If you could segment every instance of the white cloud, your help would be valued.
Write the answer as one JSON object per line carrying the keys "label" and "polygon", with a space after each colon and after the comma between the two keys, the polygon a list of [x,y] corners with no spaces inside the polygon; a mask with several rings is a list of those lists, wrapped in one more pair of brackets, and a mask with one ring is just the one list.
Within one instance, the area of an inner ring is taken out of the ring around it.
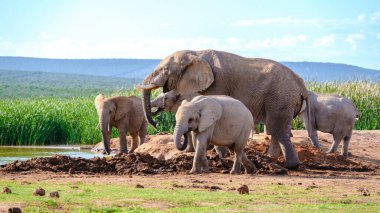
{"label": "white cloud", "polygon": [[359,21],[365,21],[366,17],[366,15],[364,14],[362,14],[358,16],[357,19]]}
{"label": "white cloud", "polygon": [[376,21],[380,20],[380,11],[378,11],[376,12],[372,14],[371,15],[371,19],[370,17],[371,21]]}
{"label": "white cloud", "polygon": [[[26,56],[56,58],[162,58],[178,50],[189,49],[193,50],[212,49],[237,52],[242,51],[252,51],[278,49],[297,46],[306,41],[307,41],[307,36],[303,34],[298,35],[286,35],[276,38],[252,39],[232,37],[228,38],[197,37],[191,38],[175,38],[171,39],[165,38],[127,38],[119,40],[104,40],[100,41],[78,40],[73,40],[69,38],[65,38],[42,40],[38,42],[7,43],[7,48],[0,49],[0,55]],[[1,39],[0,41],[1,45],[5,44]]]}
{"label": "white cloud", "polygon": [[362,40],[366,37],[362,34],[351,34],[347,36],[345,40],[345,42],[349,43],[354,51],[355,50],[357,49],[357,42],[358,40]]}
{"label": "white cloud", "polygon": [[326,47],[330,46],[334,44],[336,40],[336,36],[333,34],[329,34],[331,35],[324,36],[315,40],[314,41],[312,45],[312,47]]}

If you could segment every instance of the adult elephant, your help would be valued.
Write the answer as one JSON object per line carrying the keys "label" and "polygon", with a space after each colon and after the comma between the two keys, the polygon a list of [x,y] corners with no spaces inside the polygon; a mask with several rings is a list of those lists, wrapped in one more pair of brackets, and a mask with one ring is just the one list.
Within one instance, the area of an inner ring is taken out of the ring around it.
{"label": "adult elephant", "polygon": [[150,100],[151,90],[162,87],[164,92],[174,90],[182,95],[191,94],[197,92],[204,95],[227,95],[239,100],[245,104],[252,114],[256,123],[264,123],[267,127],[267,131],[271,136],[271,144],[268,152],[270,156],[277,158],[282,150],[286,160],[285,167],[291,169],[297,168],[300,163],[297,155],[290,140],[292,120],[300,111],[303,104],[309,108],[307,92],[303,80],[287,67],[277,62],[271,60],[256,58],[247,58],[225,52],[212,50],[196,51],[185,50],[173,53],[160,62],[153,72],[144,79],[143,84],[137,87],[143,90],[143,105],[146,118],[151,125],[156,125],[152,118]]}

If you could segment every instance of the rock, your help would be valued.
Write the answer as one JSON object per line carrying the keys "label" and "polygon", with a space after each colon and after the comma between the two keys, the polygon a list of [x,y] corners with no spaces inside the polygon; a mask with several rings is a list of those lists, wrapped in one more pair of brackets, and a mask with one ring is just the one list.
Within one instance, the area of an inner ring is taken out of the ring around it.
{"label": "rock", "polygon": [[4,187],[2,191],[3,194],[8,194],[12,193],[11,189],[7,187]]}
{"label": "rock", "polygon": [[370,194],[368,190],[363,192],[363,196],[370,196]]}
{"label": "rock", "polygon": [[45,194],[45,190],[43,188],[39,187],[40,188],[36,188],[33,192],[33,195],[36,196],[44,196]]}
{"label": "rock", "polygon": [[222,188],[218,186],[211,186],[210,189],[212,191],[221,190]]}
{"label": "rock", "polygon": [[21,209],[17,207],[12,207],[8,209],[8,213],[22,213]]}
{"label": "rock", "polygon": [[249,194],[249,189],[247,185],[243,185],[237,189],[238,193],[241,194]]}
{"label": "rock", "polygon": [[140,184],[137,184],[135,188],[144,188],[144,186]]}
{"label": "rock", "polygon": [[58,191],[53,191],[55,192],[50,192],[49,195],[49,197],[55,198],[59,198],[59,194]]}

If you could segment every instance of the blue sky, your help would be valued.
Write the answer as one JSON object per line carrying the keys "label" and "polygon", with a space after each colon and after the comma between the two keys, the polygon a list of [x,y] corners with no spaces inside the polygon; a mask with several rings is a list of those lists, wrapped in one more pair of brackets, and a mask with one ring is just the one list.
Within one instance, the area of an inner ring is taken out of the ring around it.
{"label": "blue sky", "polygon": [[119,0],[32,0],[0,0],[0,56],[20,56],[60,58],[163,58],[177,50],[188,49],[198,50],[205,49],[214,49],[226,51],[249,57],[262,57],[280,61],[314,61],[344,63],[380,70],[380,2],[367,0],[335,1],[310,0],[306,1],[259,1],[193,0],[189,1],[171,0]]}

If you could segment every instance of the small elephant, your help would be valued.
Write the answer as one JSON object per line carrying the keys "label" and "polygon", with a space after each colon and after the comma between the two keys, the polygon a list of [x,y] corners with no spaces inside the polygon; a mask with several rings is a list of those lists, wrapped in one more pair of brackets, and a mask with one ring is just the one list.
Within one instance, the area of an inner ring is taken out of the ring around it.
{"label": "small elephant", "polygon": [[173,136],[176,147],[180,150],[186,149],[187,143],[186,137],[183,144],[181,144],[181,136],[192,130],[197,145],[192,168],[190,173],[209,172],[206,154],[208,143],[220,146],[228,147],[230,151],[235,153],[235,157],[233,167],[230,172],[232,174],[241,174],[241,162],[247,173],[251,173],[255,171],[255,166],[247,157],[244,152],[245,147],[253,124],[253,118],[250,112],[244,104],[237,100],[228,96],[216,96],[218,95],[204,96],[201,95],[196,97],[189,102],[184,99],[176,114],[176,124]]}
{"label": "small elephant", "polygon": [[[156,110],[151,113],[156,116],[159,112],[165,111],[169,111],[173,113],[176,113],[180,105],[183,100],[190,101],[195,97],[201,94],[197,93],[189,94],[182,96],[175,90],[171,90],[171,91],[161,94],[154,99],[151,103],[151,107],[153,108],[157,108]],[[192,132],[187,132],[186,136],[189,142],[185,150],[187,152],[194,152],[196,147],[195,142],[191,133]],[[220,158],[226,157],[227,151],[224,147],[214,146],[215,150]]]}
{"label": "small elephant", "polygon": [[[309,136],[312,143],[315,147],[320,148],[320,145],[318,141],[317,130],[327,133],[331,133],[333,135],[334,141],[328,153],[332,153],[336,151],[338,147],[341,140],[343,139],[344,141],[341,153],[344,157],[348,157],[348,147],[355,121],[359,118],[360,114],[359,112],[351,100],[337,95],[329,95],[317,94],[310,91],[308,92],[310,99],[310,131]],[[300,116],[307,130],[308,128],[308,124],[307,119],[306,110],[302,109],[300,113]]]}
{"label": "small elephant", "polygon": [[109,143],[111,131],[112,127],[116,127],[119,132],[120,149],[120,153],[128,153],[126,138],[126,132],[129,132],[133,140],[131,149],[130,149],[129,153],[131,153],[140,145],[144,143],[146,135],[147,122],[145,118],[142,106],[142,102],[140,98],[133,96],[125,97],[127,96],[120,96],[108,98],[105,98],[103,94],[99,94],[95,99],[95,106],[98,114],[99,120],[99,126],[101,130],[104,144],[105,151],[108,155],[111,152]]}

